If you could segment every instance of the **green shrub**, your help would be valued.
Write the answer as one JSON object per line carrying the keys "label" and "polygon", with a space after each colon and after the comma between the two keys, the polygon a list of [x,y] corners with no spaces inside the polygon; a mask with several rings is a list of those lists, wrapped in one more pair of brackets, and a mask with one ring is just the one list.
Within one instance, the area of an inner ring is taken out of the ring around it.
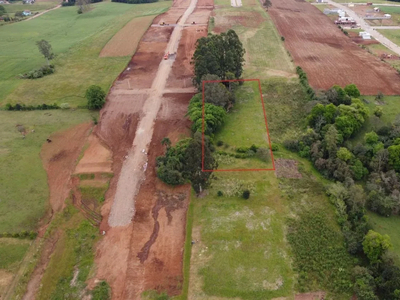
{"label": "green shrub", "polygon": [[55,72],[55,68],[54,65],[44,65],[38,69],[31,71],[22,75],[20,75],[20,78],[25,79],[36,79],[41,78],[47,75],[53,74]]}
{"label": "green shrub", "polygon": [[272,142],[271,146],[271,150],[274,151],[274,152],[279,150],[279,146],[277,144],[273,144]]}
{"label": "green shrub", "polygon": [[224,144],[223,141],[219,140],[218,142],[217,140],[217,146],[222,146]]}
{"label": "green shrub", "polygon": [[247,200],[248,198],[249,200],[250,194],[250,190],[247,189],[243,191],[242,197]]}
{"label": "green shrub", "polygon": [[217,194],[218,198],[219,197],[223,196],[223,192],[222,191],[218,191]]}
{"label": "green shrub", "polygon": [[92,292],[92,300],[107,300],[111,299],[111,290],[107,282],[105,281],[101,281],[100,283],[96,285]]}
{"label": "green shrub", "polygon": [[258,152],[257,151],[259,147],[253,144],[252,146],[251,144],[251,147],[249,149],[254,152]]}
{"label": "green shrub", "polygon": [[88,101],[88,109],[93,110],[101,109],[104,106],[105,102],[106,93],[103,91],[101,87],[95,85],[91,85],[87,90],[85,96]]}
{"label": "green shrub", "polygon": [[250,149],[251,148],[245,147],[238,147],[236,150],[236,152],[241,153],[247,153]]}

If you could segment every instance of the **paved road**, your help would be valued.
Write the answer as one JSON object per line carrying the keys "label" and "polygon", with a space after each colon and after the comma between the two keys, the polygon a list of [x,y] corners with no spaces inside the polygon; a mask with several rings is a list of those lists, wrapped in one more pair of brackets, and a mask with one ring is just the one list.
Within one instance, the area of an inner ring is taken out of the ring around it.
{"label": "paved road", "polygon": [[372,29],[387,30],[385,29],[392,30],[396,30],[400,29],[400,26],[371,26]]}
{"label": "paved road", "polygon": [[331,0],[325,0],[325,2],[336,7],[341,9],[344,11],[358,23],[363,30],[369,33],[374,38],[382,44],[398,55],[400,55],[400,47],[381,34],[368,24],[366,22],[363,18],[359,17],[355,12],[346,6],[335,2]]}

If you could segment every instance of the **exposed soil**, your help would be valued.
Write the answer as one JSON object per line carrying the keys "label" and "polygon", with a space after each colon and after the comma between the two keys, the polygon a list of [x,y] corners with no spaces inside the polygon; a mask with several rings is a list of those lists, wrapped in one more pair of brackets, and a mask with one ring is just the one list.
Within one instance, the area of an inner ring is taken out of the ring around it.
{"label": "exposed soil", "polygon": [[359,35],[357,32],[348,32],[350,37],[352,41],[358,44],[364,45],[379,44],[380,44],[377,40],[373,39],[369,40],[365,40],[361,37]]}
{"label": "exposed soil", "polygon": [[[97,247],[96,255],[97,275],[88,284],[92,288],[97,280],[106,279],[112,289],[112,299],[139,299],[142,292],[149,289],[168,292],[171,296],[181,293],[183,248],[185,237],[186,213],[189,200],[190,186],[183,186],[175,188],[167,186],[158,180],[155,171],[155,159],[165,151],[160,142],[167,135],[174,143],[190,131],[190,122],[185,116],[188,103],[193,94],[190,77],[193,73],[190,63],[196,39],[207,34],[207,25],[193,25],[187,24],[192,16],[188,17],[179,42],[175,61],[171,62],[172,68],[166,84],[168,88],[160,91],[161,105],[152,131],[144,131],[151,137],[147,152],[148,164],[138,193],[135,198],[135,212],[132,222],[125,226],[109,227],[109,216],[114,200],[123,164],[132,154],[131,149],[139,122],[141,124],[154,100],[153,89],[149,89],[154,83],[164,79],[155,79],[157,71],[164,66],[161,62],[174,26],[151,26],[142,39],[134,56],[126,69],[118,78],[112,88],[95,132],[107,145],[113,153],[113,162],[112,169],[114,176],[111,181],[102,210],[103,219],[99,230],[107,232]],[[169,11],[155,18],[153,24],[158,24],[162,21],[170,24],[176,23],[189,5],[190,0],[177,0]],[[199,11],[209,15],[204,6],[210,7],[209,12],[213,6],[211,0],[200,0],[194,13],[200,17]],[[200,21],[208,24],[208,19],[202,15]]]}
{"label": "exposed soil", "polygon": [[70,181],[70,177],[74,170],[76,162],[82,149],[89,132],[92,127],[92,123],[84,123],[64,131],[53,134],[50,138],[51,142],[43,145],[41,152],[41,157],[44,168],[47,172],[48,182],[50,193],[49,200],[51,207],[53,213],[61,211],[64,206],[64,202],[68,195],[71,186]]}
{"label": "exposed soil", "polygon": [[273,6],[269,8],[269,12],[281,36],[285,36],[285,46],[290,52],[296,64],[302,67],[307,74],[311,86],[316,89],[327,89],[336,84],[343,86],[353,83],[357,85],[363,95],[374,95],[380,91],[387,95],[393,95],[400,94],[400,75],[392,68],[354,43],[341,32],[333,22],[314,6],[305,1],[285,0],[271,0]]}
{"label": "exposed soil", "polygon": [[104,145],[98,137],[94,135],[90,135],[88,142],[88,148],[85,150],[84,155],[76,167],[74,172],[75,174],[90,173],[111,173],[112,159],[111,161],[112,156],[111,152],[108,147]]}
{"label": "exposed soil", "polygon": [[284,159],[276,159],[274,160],[275,164],[275,169],[276,167],[275,173],[278,178],[296,178],[294,179],[302,178],[301,174],[298,170],[298,162],[294,160]]}

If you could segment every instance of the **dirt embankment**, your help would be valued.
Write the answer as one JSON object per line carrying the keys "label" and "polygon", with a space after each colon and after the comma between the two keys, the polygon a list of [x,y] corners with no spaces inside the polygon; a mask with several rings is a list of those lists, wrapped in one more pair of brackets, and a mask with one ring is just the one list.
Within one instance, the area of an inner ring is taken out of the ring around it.
{"label": "dirt embankment", "polygon": [[304,1],[286,0],[272,0],[272,5],[269,9],[269,13],[278,29],[280,35],[285,37],[285,46],[290,52],[296,64],[302,67],[307,74],[311,87],[318,89],[327,89],[336,84],[343,86],[353,83],[357,85],[363,95],[374,95],[380,91],[387,95],[400,95],[400,76],[397,71],[377,58],[358,46],[342,33],[332,21],[314,6]]}

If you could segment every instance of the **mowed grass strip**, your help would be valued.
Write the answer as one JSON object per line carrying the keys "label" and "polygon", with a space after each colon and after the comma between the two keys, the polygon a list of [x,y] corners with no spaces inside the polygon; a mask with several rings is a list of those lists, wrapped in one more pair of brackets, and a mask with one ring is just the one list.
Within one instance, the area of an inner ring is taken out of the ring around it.
{"label": "mowed grass strip", "polygon": [[243,44],[246,50],[245,59],[245,70],[243,78],[267,78],[273,76],[284,76],[289,77],[294,74],[294,66],[272,21],[267,13],[258,1],[246,0],[242,1],[244,6],[234,8],[230,6],[230,0],[219,0],[214,3],[218,6],[214,9],[215,16],[212,21],[213,23],[214,32],[219,32],[231,29],[235,30]]}
{"label": "mowed grass strip", "polygon": [[20,262],[24,256],[32,240],[23,239],[9,238],[0,238],[0,269],[4,269],[8,271],[12,272],[16,270]]}
{"label": "mowed grass strip", "polygon": [[[0,164],[2,172],[0,172],[0,232],[19,232],[23,230],[35,230],[38,220],[42,217],[46,209],[49,192],[47,182],[47,176],[40,158],[41,146],[52,133],[69,128],[81,123],[91,121],[91,114],[87,111],[82,110],[72,111],[54,111],[47,111],[11,112],[0,111]],[[15,126],[22,124],[28,133],[25,140]],[[31,133],[32,128],[35,132]]]}
{"label": "mowed grass strip", "polygon": [[100,57],[108,57],[129,56],[133,55],[142,36],[146,31],[151,24],[155,16],[155,15],[150,16],[135,18],[127,24],[111,38],[111,39],[100,52]]}
{"label": "mowed grass strip", "polygon": [[[72,106],[84,105],[86,101],[84,95],[87,88],[93,84],[100,85],[103,89],[108,90],[112,83],[128,62],[131,57],[112,57],[100,58],[99,54],[110,39],[133,18],[141,16],[155,16],[165,11],[172,4],[166,0],[158,3],[135,5],[107,2],[94,4],[90,12],[83,14],[77,14],[76,7],[64,7],[50,12],[28,22],[22,22],[0,27],[0,64],[2,68],[0,75],[0,105],[11,103],[39,104],[46,103],[68,103]],[[57,57],[52,62],[56,67],[55,74],[34,80],[19,80],[18,75],[38,68],[46,62],[39,52],[35,43],[42,39],[49,40]]]}
{"label": "mowed grass strip", "polygon": [[[290,250],[285,237],[285,216],[288,212],[286,206],[285,200],[279,197],[278,182],[273,172],[244,172],[240,174],[230,173],[218,174],[206,197],[201,199],[193,199],[194,207],[194,221],[193,228],[201,228],[201,242],[192,246],[195,254],[191,260],[192,267],[200,271],[191,275],[190,294],[191,299],[208,299],[212,296],[223,297],[239,297],[243,299],[270,299],[276,297],[290,296],[293,291],[293,272],[290,265]],[[250,199],[246,200],[237,195],[229,194],[234,190],[241,190],[244,185],[249,185],[251,192]],[[218,191],[222,192],[223,196],[217,196]]]}
{"label": "mowed grass strip", "polygon": [[11,4],[6,5],[2,4],[8,14],[13,14],[18,11],[30,10],[32,12],[40,12],[54,7],[58,5],[60,3],[56,1],[37,2],[33,4],[22,4],[22,1],[18,1]]}

